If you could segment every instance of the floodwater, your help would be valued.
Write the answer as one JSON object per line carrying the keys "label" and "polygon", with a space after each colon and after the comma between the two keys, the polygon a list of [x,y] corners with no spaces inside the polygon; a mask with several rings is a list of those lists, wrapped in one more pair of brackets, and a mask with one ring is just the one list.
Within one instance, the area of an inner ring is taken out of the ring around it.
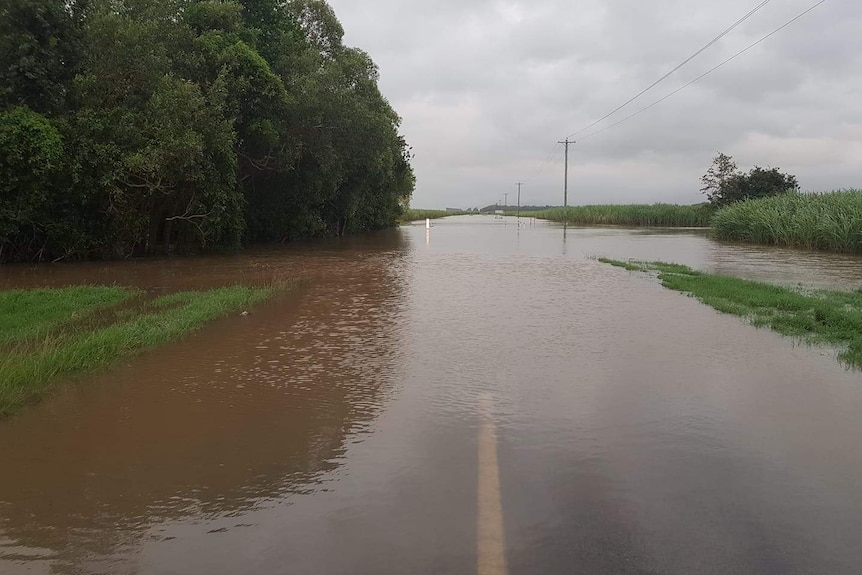
{"label": "floodwater", "polygon": [[114,282],[165,291],[292,275],[309,279],[299,290],[98,374],[77,377],[43,402],[0,422],[0,573],[116,574],[687,573],[860,573],[862,567],[862,374],[841,368],[833,350],[808,347],[727,316],[642,276],[599,263],[592,256],[663,260],[785,284],[856,289],[862,286],[862,261],[856,258],[714,243],[699,231],[577,228],[489,217],[460,217],[361,237],[299,244],[224,257],[1,268],[0,287]]}

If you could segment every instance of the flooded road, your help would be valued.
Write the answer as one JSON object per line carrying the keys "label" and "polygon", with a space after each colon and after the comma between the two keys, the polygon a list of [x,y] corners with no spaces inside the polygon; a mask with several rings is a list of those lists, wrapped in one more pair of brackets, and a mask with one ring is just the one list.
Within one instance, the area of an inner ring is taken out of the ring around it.
{"label": "flooded road", "polygon": [[0,269],[0,287],[114,282],[167,291],[290,275],[309,279],[304,287],[255,309],[250,316],[227,318],[176,344],[154,350],[102,373],[78,377],[44,402],[0,423],[0,573],[213,573],[356,574],[405,573],[859,573],[862,567],[862,375],[842,369],[829,349],[811,348],[745,324],[636,274],[595,262],[592,256],[673,261],[704,269],[792,285],[859,289],[862,284],[860,259],[718,244],[698,232],[580,228],[479,217],[443,219],[427,235],[424,225],[338,241],[312,242],[224,257]]}

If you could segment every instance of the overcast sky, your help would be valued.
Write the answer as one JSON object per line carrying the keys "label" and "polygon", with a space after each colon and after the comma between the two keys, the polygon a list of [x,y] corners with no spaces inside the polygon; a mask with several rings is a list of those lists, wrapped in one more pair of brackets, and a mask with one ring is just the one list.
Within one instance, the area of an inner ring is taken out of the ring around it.
{"label": "overcast sky", "polygon": [[[496,203],[508,191],[510,204],[515,204],[516,181],[523,181],[521,204],[562,204],[563,171],[562,148],[553,143],[592,123],[659,78],[761,2],[757,0],[363,0],[329,0],[345,29],[345,43],[366,50],[380,67],[380,89],[403,119],[402,132],[414,149],[417,186],[411,205],[421,208],[470,207]],[[693,204],[704,200],[698,181],[718,151],[732,155],[744,171],[755,165],[778,167],[797,176],[803,189],[816,191],[862,186],[862,0],[829,0],[787,28],[670,99],[594,137],[585,136],[652,103],[793,18],[817,0],[771,0],[754,16],[662,83],[594,129],[581,133],[570,148],[569,204],[673,201]]]}

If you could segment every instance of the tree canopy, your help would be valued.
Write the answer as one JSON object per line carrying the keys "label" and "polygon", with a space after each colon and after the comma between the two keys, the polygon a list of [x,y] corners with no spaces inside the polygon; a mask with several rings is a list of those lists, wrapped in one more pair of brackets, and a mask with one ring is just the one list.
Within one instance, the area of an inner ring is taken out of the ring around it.
{"label": "tree canopy", "polygon": [[268,242],[394,226],[409,200],[414,184],[410,149],[398,131],[400,118],[379,91],[377,67],[364,51],[343,45],[343,27],[324,0],[7,0],[0,13],[0,261],[78,257],[115,257],[133,254],[235,246],[252,241]]}
{"label": "tree canopy", "polygon": [[739,171],[732,157],[725,154],[719,153],[706,173],[701,179],[703,186],[700,190],[706,194],[711,204],[718,206],[726,205],[747,199],[757,198],[777,195],[798,189],[799,185],[795,176],[780,172],[779,168],[764,168],[756,166],[746,174]]}

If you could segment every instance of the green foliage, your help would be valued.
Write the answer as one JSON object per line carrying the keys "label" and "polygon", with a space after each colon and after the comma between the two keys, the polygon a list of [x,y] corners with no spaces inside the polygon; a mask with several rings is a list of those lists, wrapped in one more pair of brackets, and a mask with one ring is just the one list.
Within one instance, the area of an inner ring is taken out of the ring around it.
{"label": "green foliage", "polygon": [[121,301],[135,293],[121,288],[96,287],[70,288],[62,290],[35,290],[27,292],[0,292],[0,309],[7,305],[14,310],[19,309],[18,300],[24,299],[38,308],[45,307],[52,311],[33,314],[41,326],[37,332],[19,328],[4,330],[10,340],[19,340],[24,336],[38,335],[41,339],[8,351],[0,357],[0,417],[10,414],[23,405],[32,402],[48,392],[59,376],[98,369],[150,347],[175,340],[212,320],[249,308],[273,295],[279,290],[289,288],[291,283],[257,287],[233,286],[198,292],[184,292],[167,295],[140,306],[118,323],[84,326],[90,329],[57,330],[60,309],[69,310],[80,304],[103,307]]}
{"label": "green foliage", "polygon": [[614,259],[603,257],[596,258],[599,262],[622,268],[631,271],[649,271],[647,265],[641,262],[616,260]]}
{"label": "green foliage", "polygon": [[81,22],[85,3],[74,0],[64,2],[55,0],[5,0],[0,6],[0,110],[16,106],[25,106],[42,113],[61,112],[67,104],[71,81],[77,71],[81,45]]}
{"label": "green foliage", "polygon": [[208,31],[237,32],[243,30],[243,20],[242,16],[243,8],[240,4],[233,2],[203,0],[203,1],[193,3],[186,8],[183,15],[186,22],[196,33],[201,34]]}
{"label": "green foliage", "polygon": [[588,225],[615,225],[657,227],[699,227],[708,225],[714,209],[707,205],[643,204],[632,204],[630,205],[593,205],[563,208],[552,208],[544,210],[529,212],[529,216],[554,221]]}
{"label": "green foliage", "polygon": [[344,31],[333,10],[324,0],[292,0],[287,3],[288,11],[305,35],[312,49],[327,57],[333,57],[343,48],[342,41]]}
{"label": "green foliage", "polygon": [[5,112],[0,112],[0,249],[11,243],[22,233],[35,230],[39,217],[49,199],[47,190],[52,184],[62,163],[63,149],[61,136],[53,124],[43,116],[23,107],[17,107]]}
{"label": "green foliage", "polygon": [[792,193],[779,196],[745,201],[719,209],[712,221],[713,234],[719,239],[806,248],[810,249],[852,253],[862,253],[862,190],[845,190],[821,194]]}
{"label": "green foliage", "polygon": [[800,338],[811,344],[829,344],[843,346],[837,359],[853,368],[862,368],[862,291],[847,292],[822,290],[806,292],[733,277],[698,272],[683,265],[658,262],[624,262],[602,258],[599,261],[634,271],[657,271],[659,279],[665,287],[690,294],[719,311],[744,317],[757,327],[768,327],[781,334]]}
{"label": "green foliage", "polygon": [[331,8],[321,0],[242,0],[137,0],[121,3],[105,0],[11,0],[3,9],[0,102],[0,126],[3,211],[0,215],[0,261],[77,257],[120,257],[138,253],[193,251],[210,247],[236,247],[243,241],[277,241],[317,235],[332,235],[396,225],[415,186],[409,149],[398,133],[399,118],[379,92],[376,66],[363,51],[342,45],[344,31]]}
{"label": "green foliage", "polygon": [[795,176],[781,173],[778,168],[767,169],[755,166],[748,174],[736,177],[729,188],[727,201],[731,202],[746,199],[760,198],[778,195],[793,191],[798,191],[799,186]]}
{"label": "green foliage", "polygon": [[700,180],[704,185],[700,190],[707,195],[710,203],[716,206],[724,206],[744,200],[778,195],[798,190],[799,186],[795,176],[781,173],[778,168],[763,168],[756,166],[746,174],[739,172],[732,158],[720,152],[713,160],[713,164]]}

